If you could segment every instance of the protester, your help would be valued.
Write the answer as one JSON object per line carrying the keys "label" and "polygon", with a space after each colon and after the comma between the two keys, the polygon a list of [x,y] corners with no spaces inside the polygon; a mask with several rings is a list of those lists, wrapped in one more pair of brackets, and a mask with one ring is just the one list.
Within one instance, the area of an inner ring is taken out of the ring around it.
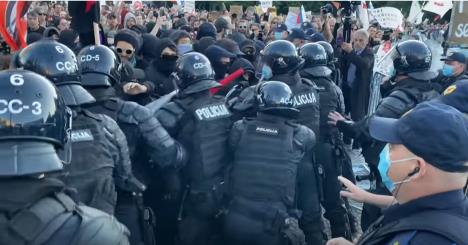
{"label": "protester", "polygon": [[370,93],[370,86],[372,75],[372,69],[374,62],[374,53],[367,47],[369,36],[366,30],[360,29],[353,34],[353,44],[349,43],[344,43],[340,46],[345,52],[343,56],[344,65],[342,70],[343,78],[342,88],[344,96],[346,108],[346,112],[350,113],[352,120],[359,120],[365,116],[367,111]]}
{"label": "protester", "polygon": [[43,34],[45,27],[41,26],[39,22],[39,17],[38,12],[34,11],[30,11],[27,16],[28,22],[28,33],[37,32],[35,33]]}

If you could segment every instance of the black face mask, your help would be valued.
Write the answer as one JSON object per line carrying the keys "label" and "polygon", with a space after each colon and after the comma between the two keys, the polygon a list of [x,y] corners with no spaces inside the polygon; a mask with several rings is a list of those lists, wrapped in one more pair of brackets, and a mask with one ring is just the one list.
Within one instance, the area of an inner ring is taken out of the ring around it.
{"label": "black face mask", "polygon": [[226,74],[229,69],[231,64],[224,64],[219,61],[215,62],[214,61],[213,68],[215,72],[215,76],[216,80],[219,80],[224,78]]}
{"label": "black face mask", "polygon": [[171,74],[175,69],[176,62],[178,58],[176,55],[162,55],[162,57],[158,60],[157,65],[157,69],[164,74],[167,75]]}

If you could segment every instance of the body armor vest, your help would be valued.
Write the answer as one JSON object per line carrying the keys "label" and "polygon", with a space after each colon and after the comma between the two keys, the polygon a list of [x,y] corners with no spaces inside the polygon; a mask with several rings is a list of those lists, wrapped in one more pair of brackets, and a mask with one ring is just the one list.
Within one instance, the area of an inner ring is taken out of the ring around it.
{"label": "body armor vest", "polygon": [[[115,206],[116,194],[114,190],[115,186],[113,178],[114,163],[113,154],[108,147],[110,143],[105,134],[110,134],[102,125],[102,119],[96,114],[83,110],[73,119],[72,132],[72,160],[71,164],[66,166],[66,170],[67,174],[63,181],[69,186],[77,189],[80,201],[88,205],[112,214]],[[107,187],[111,187],[111,189],[106,189]]]}
{"label": "body armor vest", "polygon": [[294,205],[295,197],[297,166],[303,156],[295,153],[293,148],[294,126],[283,123],[272,123],[254,120],[252,121],[245,120],[245,127],[240,140],[234,154],[234,159],[232,173],[232,191],[234,196],[240,196],[250,200],[270,202],[281,202],[290,207]]}
{"label": "body armor vest", "polygon": [[230,111],[227,108],[222,98],[217,96],[213,97],[204,97],[197,99],[177,100],[173,101],[186,111],[178,124],[182,126],[177,137],[190,154],[190,159],[186,166],[185,173],[192,185],[223,175],[224,166],[228,163],[227,154],[227,141],[232,124]]}

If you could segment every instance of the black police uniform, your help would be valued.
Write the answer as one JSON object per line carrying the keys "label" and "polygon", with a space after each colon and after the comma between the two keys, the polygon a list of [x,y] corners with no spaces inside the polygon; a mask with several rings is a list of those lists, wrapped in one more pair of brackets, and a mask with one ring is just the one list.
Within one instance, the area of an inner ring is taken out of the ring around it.
{"label": "black police uniform", "polygon": [[85,109],[72,106],[73,112],[72,139],[72,164],[65,166],[65,176],[62,178],[67,185],[78,190],[78,196],[80,201],[92,207],[99,209],[113,215],[117,199],[117,193],[114,186],[118,185],[121,188],[127,188],[128,181],[132,178],[131,167],[126,138],[116,122],[109,117],[101,114],[95,114]]}
{"label": "black police uniform", "polygon": [[[170,102],[162,107],[156,114],[157,118],[173,137],[187,150],[190,157],[185,167],[177,172],[167,173],[168,191],[172,192],[171,196],[175,196],[174,200],[182,202],[178,211],[179,229],[178,244],[209,244],[216,235],[216,230],[220,227],[216,224],[222,196],[222,191],[225,167],[228,162],[226,151],[228,135],[232,123],[230,112],[224,104],[224,97],[210,96],[209,89],[220,85],[214,79],[214,74],[208,59],[200,53],[193,52],[184,55],[176,63],[177,83],[181,92]],[[173,206],[167,213],[173,215],[168,213],[175,211]]]}
{"label": "black police uniform", "polygon": [[[424,101],[432,99],[439,96],[440,87],[428,82],[434,75],[428,71],[431,63],[431,53],[425,44],[418,41],[411,40],[400,43],[397,47],[401,56],[405,55],[406,64],[402,65],[401,57],[397,57],[394,61],[394,65],[397,71],[408,76],[397,82],[395,87],[390,91],[388,96],[382,99],[373,115],[382,117],[393,118],[399,118],[405,113],[413,108],[418,104]],[[339,130],[349,137],[352,137],[360,142],[362,147],[362,153],[369,165],[373,178],[375,178],[376,186],[375,193],[382,194],[390,194],[383,185],[378,170],[379,155],[385,145],[385,143],[372,140],[368,132],[369,115],[360,121],[353,123],[346,121],[338,121],[337,126]],[[369,225],[380,216],[381,209],[371,205],[364,204],[363,211],[361,218],[361,226],[364,231]],[[423,81],[421,78],[427,78]],[[410,61],[414,63],[407,63]]]}
{"label": "black police uniform", "polygon": [[330,79],[331,74],[331,70],[326,67],[327,62],[327,54],[324,49],[319,44],[311,43],[303,46],[300,51],[300,55],[305,59],[305,63],[304,67],[301,71],[301,76],[311,80],[318,88],[320,99],[320,132],[315,150],[316,163],[324,170],[323,183],[323,199],[322,203],[326,211],[324,215],[330,222],[331,225],[332,237],[342,237],[351,238],[351,234],[347,212],[340,195],[341,186],[337,178],[339,175],[343,175],[343,169],[348,169],[344,172],[352,173],[351,163],[347,154],[344,148],[340,133],[335,127],[331,127],[328,123],[328,114],[333,111],[341,113],[345,112],[343,95],[340,88]]}
{"label": "black police uniform", "polygon": [[[224,226],[225,239],[227,244],[303,244],[307,238],[308,244],[319,244],[323,242],[320,228],[310,223],[320,224],[320,205],[317,200],[317,185],[315,177],[315,170],[312,164],[312,150],[315,143],[315,135],[309,128],[292,122],[293,113],[297,115],[298,111],[287,107],[293,92],[283,83],[277,81],[261,83],[259,95],[263,100],[258,117],[237,121],[234,125],[229,138],[229,144],[233,157],[232,165],[230,169],[229,190],[230,200]],[[297,223],[299,218],[302,226],[309,235],[304,236]],[[318,228],[314,232],[310,232],[312,228]],[[282,91],[287,91],[283,96]]]}
{"label": "black police uniform", "polygon": [[[298,70],[303,65],[303,60],[297,55],[297,51],[292,43],[287,41],[275,41],[266,46],[263,53],[265,61],[264,62],[270,66],[273,72],[273,76],[270,80],[280,81],[286,83],[290,88],[293,94],[291,101],[293,107],[300,110],[296,122],[309,128],[317,135],[319,134],[320,115],[319,102],[319,96],[316,85],[310,80],[301,78]],[[234,118],[249,117],[255,116],[257,109],[255,99],[255,87],[251,86],[243,90],[237,97],[231,98],[227,98],[227,104],[234,114]],[[309,237],[319,237],[318,233],[321,233],[321,210],[310,209],[318,213],[304,215],[300,221],[301,228],[303,229],[307,239]],[[313,184],[309,188],[316,190],[307,201],[311,202],[309,205],[314,207],[320,204],[319,192],[320,192],[318,177],[314,177]],[[309,157],[314,158],[313,154]],[[314,161],[314,166],[317,168]]]}
{"label": "black police uniform", "polygon": [[[156,168],[154,163],[158,163],[162,167],[170,166],[175,167],[182,165],[185,157],[185,152],[181,146],[174,141],[148,109],[134,102],[124,101],[116,97],[116,93],[113,86],[120,82],[120,72],[121,64],[118,56],[110,49],[104,46],[88,46],[78,54],[83,84],[96,99],[95,103],[86,105],[87,109],[96,113],[104,114],[114,119],[125,134],[129,147],[133,170],[138,178],[144,180],[144,185],[135,179],[129,181],[128,188],[119,191],[116,215],[118,219],[128,226],[131,232],[131,242],[136,244],[141,241],[145,241],[147,245],[154,243],[152,224],[155,217],[146,217],[153,212],[143,206],[142,193],[155,177]],[[145,193],[151,199],[152,193]]]}
{"label": "black police uniform", "polygon": [[127,238],[128,230],[111,216],[98,210],[78,204],[65,193],[65,185],[51,176],[62,170],[64,162],[69,164],[71,114],[53,84],[45,78],[32,72],[21,70],[0,71],[0,99],[11,104],[23,105],[22,107],[10,106],[1,109],[0,117],[2,122],[0,129],[0,155],[2,159],[0,166],[0,190],[2,194],[0,198],[0,244],[108,244],[124,245],[129,244]]}
{"label": "black police uniform", "polygon": [[92,113],[80,107],[81,105],[94,102],[94,98],[81,86],[77,60],[73,52],[66,46],[53,40],[41,40],[26,47],[18,55],[15,65],[24,69],[34,71],[47,77],[55,84],[66,105],[72,108],[74,120],[72,132],[72,159],[73,165],[67,166],[63,178],[67,185],[78,189],[78,197],[80,201],[109,213],[113,215],[117,195],[115,191],[115,184],[125,188],[126,181],[131,178],[131,165],[128,153],[128,147],[124,134],[113,120],[106,116]]}
{"label": "black police uniform", "polygon": [[339,86],[341,86],[342,78],[341,74],[341,70],[337,67],[336,67],[338,59],[334,57],[334,51],[333,46],[329,43],[325,41],[318,41],[316,43],[321,45],[325,50],[327,54],[327,67],[332,71],[331,78],[334,83]]}

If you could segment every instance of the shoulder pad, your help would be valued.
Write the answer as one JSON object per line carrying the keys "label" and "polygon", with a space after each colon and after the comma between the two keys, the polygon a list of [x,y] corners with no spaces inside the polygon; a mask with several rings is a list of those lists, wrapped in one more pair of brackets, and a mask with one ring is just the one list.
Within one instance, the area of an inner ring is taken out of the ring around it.
{"label": "shoulder pad", "polygon": [[307,150],[311,149],[315,146],[316,142],[316,137],[313,131],[309,128],[303,125],[296,124],[294,127],[294,142],[300,146]]}
{"label": "shoulder pad", "polygon": [[174,102],[169,102],[168,104],[164,105],[161,109],[156,112],[156,116],[157,118],[163,126],[164,127],[171,128],[175,127],[177,123],[182,117],[185,112],[185,110],[176,103]]}
{"label": "shoulder pad", "polygon": [[102,121],[102,117],[99,116],[103,114],[96,114],[86,109],[82,109],[83,116],[84,114],[87,117],[92,118],[98,121]]}
{"label": "shoulder pad", "polygon": [[231,105],[230,108],[236,111],[241,111],[239,112],[245,111],[251,108],[255,107],[255,86],[251,86],[241,91],[243,92],[241,92],[235,99],[231,104],[231,101],[227,102]]}
{"label": "shoulder pad", "polygon": [[412,108],[417,104],[417,100],[415,98],[411,98],[407,93],[400,90],[394,91],[388,96],[383,99],[377,108],[375,115],[383,117],[398,118],[402,115],[407,111]]}
{"label": "shoulder pad", "polygon": [[77,208],[82,218],[82,223],[77,235],[76,236],[76,245],[125,245],[129,244],[128,237],[130,234],[127,228],[116,220],[115,218],[103,212],[93,208],[85,206],[78,206]]}

